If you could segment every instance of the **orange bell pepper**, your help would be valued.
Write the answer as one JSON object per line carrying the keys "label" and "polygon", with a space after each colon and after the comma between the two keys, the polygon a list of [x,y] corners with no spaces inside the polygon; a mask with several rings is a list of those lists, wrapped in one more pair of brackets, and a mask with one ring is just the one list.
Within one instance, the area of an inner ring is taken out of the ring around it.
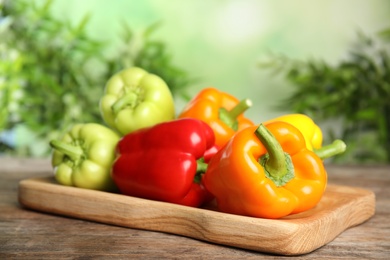
{"label": "orange bell pepper", "polygon": [[303,135],[296,127],[284,122],[274,122],[266,125],[254,126],[249,127],[234,135],[224,148],[217,152],[209,163],[204,179],[205,186],[216,198],[218,207],[220,211],[234,214],[273,219],[280,218],[288,215],[305,211],[310,209],[317,205],[323,195],[327,182],[327,174],[322,159],[313,152],[307,149]]}
{"label": "orange bell pepper", "polygon": [[206,88],[201,91],[186,105],[181,113],[178,117],[181,118],[195,118],[203,121],[209,125],[214,131],[217,146],[221,147],[228,142],[228,141],[236,132],[246,128],[246,127],[254,125],[252,121],[243,116],[244,111],[248,109],[251,105],[251,101],[247,99],[240,101],[236,98],[228,93],[222,92],[214,88]]}

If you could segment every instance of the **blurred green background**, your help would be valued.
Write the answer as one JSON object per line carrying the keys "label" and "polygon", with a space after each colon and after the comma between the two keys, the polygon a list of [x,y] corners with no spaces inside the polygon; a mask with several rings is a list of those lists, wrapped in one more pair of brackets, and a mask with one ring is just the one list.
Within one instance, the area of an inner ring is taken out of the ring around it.
{"label": "blurred green background", "polygon": [[[341,163],[390,163],[390,92],[388,27],[390,28],[390,1],[384,0],[316,0],[283,1],[279,0],[128,0],[108,1],[100,0],[8,1],[0,0],[1,12],[0,19],[0,113],[1,151],[3,155],[24,156],[49,156],[48,140],[59,137],[74,122],[100,120],[97,102],[108,77],[124,67],[135,65],[141,66],[159,75],[168,82],[175,96],[177,113],[185,103],[202,88],[212,86],[236,96],[240,99],[250,97],[255,105],[245,114],[256,123],[287,113],[302,112],[310,115],[324,130],[326,143],[335,138],[344,138],[349,148],[348,152],[337,160]],[[368,74],[363,80],[357,76]]]}

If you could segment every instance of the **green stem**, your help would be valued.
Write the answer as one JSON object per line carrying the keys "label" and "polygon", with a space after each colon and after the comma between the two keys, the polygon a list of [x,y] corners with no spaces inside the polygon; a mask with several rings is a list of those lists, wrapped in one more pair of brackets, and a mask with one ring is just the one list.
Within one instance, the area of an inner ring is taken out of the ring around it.
{"label": "green stem", "polygon": [[84,154],[82,148],[75,146],[69,144],[58,140],[52,140],[51,142],[50,140],[50,145],[52,148],[57,150],[64,154],[68,157],[73,161],[77,161],[82,158],[83,154]]}
{"label": "green stem", "polygon": [[249,99],[243,99],[234,107],[229,111],[228,112],[229,116],[233,118],[237,118],[239,115],[243,113],[252,106],[252,101]]}
{"label": "green stem", "polygon": [[206,172],[208,165],[208,164],[204,162],[203,158],[199,159],[197,161],[197,172],[201,172],[202,173]]}
{"label": "green stem", "polygon": [[134,107],[136,102],[138,98],[138,96],[136,93],[132,92],[127,92],[129,93],[126,93],[122,96],[112,105],[112,109],[114,113],[115,115],[125,107],[127,106]]}
{"label": "green stem", "polygon": [[321,148],[314,151],[321,159],[324,159],[329,158],[342,153],[345,152],[346,148],[346,144],[341,140],[336,139],[332,144],[331,144],[321,147]]}
{"label": "green stem", "polygon": [[285,152],[280,144],[270,131],[261,123],[257,129],[256,128],[255,134],[267,150],[267,154],[259,158],[259,162],[264,168],[267,177],[271,179],[277,186],[283,186],[294,177],[294,168],[291,160],[291,156]]}
{"label": "green stem", "polygon": [[208,165],[208,164],[204,162],[204,158],[203,157],[197,160],[197,167],[196,174],[194,178],[194,182],[196,183],[200,183],[201,181],[202,175],[206,172]]}
{"label": "green stem", "polygon": [[241,114],[243,113],[252,106],[252,103],[250,99],[245,99],[243,100],[242,100],[234,107],[229,111],[222,107],[219,110],[219,116],[220,120],[235,131],[239,130],[238,129],[237,117]]}

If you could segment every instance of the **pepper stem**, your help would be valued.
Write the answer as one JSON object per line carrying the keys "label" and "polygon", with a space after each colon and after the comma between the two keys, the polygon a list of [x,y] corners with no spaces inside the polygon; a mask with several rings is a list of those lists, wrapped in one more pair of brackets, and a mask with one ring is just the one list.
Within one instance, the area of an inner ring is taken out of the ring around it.
{"label": "pepper stem", "polygon": [[122,96],[112,105],[112,109],[114,113],[115,115],[125,107],[128,106],[133,107],[135,106],[135,102],[138,98],[138,96],[136,93],[132,92],[127,92],[129,93],[126,93]]}
{"label": "pepper stem", "polygon": [[327,145],[313,151],[320,157],[320,158],[324,160],[324,159],[329,158],[342,153],[345,152],[346,148],[346,144],[341,140],[337,139],[338,140],[334,140],[332,144]]}
{"label": "pepper stem", "polygon": [[228,112],[231,118],[236,118],[241,114],[243,113],[252,106],[252,101],[249,99],[243,99],[234,107],[229,111]]}
{"label": "pepper stem", "polygon": [[266,154],[259,158],[259,162],[264,168],[266,176],[274,182],[276,186],[280,187],[284,185],[291,180],[294,176],[294,169],[291,158],[289,154],[285,153],[281,145],[270,131],[261,123],[257,129],[256,128],[255,134],[267,150],[267,154]]}
{"label": "pepper stem", "polygon": [[71,145],[62,141],[57,140],[53,140],[49,143],[52,148],[57,150],[64,154],[68,157],[73,161],[77,161],[82,158],[83,154],[83,151],[81,147]]}
{"label": "pepper stem", "polygon": [[243,99],[234,107],[229,111],[226,109],[222,107],[219,110],[219,118],[227,125],[235,131],[239,130],[238,129],[237,117],[241,114],[243,113],[252,106],[252,103],[250,99]]}
{"label": "pepper stem", "polygon": [[197,172],[201,172],[202,173],[206,172],[208,165],[209,164],[205,163],[203,158],[199,159],[197,161]]}
{"label": "pepper stem", "polygon": [[204,158],[203,157],[197,160],[197,165],[196,174],[194,178],[194,182],[199,184],[201,181],[202,175],[206,172],[208,165],[208,164],[204,162]]}

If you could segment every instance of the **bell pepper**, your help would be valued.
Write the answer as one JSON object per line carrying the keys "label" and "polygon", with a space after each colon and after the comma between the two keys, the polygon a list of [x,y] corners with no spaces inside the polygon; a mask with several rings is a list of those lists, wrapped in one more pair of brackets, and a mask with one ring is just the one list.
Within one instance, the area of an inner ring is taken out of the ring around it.
{"label": "bell pepper", "polygon": [[277,121],[281,121],[286,122],[291,124],[300,130],[304,137],[308,149],[311,150],[318,149],[322,148],[323,136],[322,132],[320,128],[311,118],[306,115],[302,114],[286,114],[288,115],[283,115],[267,121],[263,123],[266,124]]}
{"label": "bell pepper", "polygon": [[315,152],[321,159],[325,159],[342,153],[346,151],[346,145],[343,141],[338,139],[334,140],[330,145],[323,146],[323,136],[321,128],[309,117],[303,114],[287,114],[267,121],[262,124],[266,125],[272,122],[280,121],[285,122],[291,124],[295,127],[302,133],[305,140],[306,145],[308,149]]}
{"label": "bell pepper", "polygon": [[54,175],[57,182],[63,185],[72,186],[89,189],[108,191],[116,191],[116,187],[110,175],[112,165],[114,161],[116,153],[116,146],[120,138],[118,134],[109,128],[99,124],[93,123],[87,123],[85,124],[76,124],[59,140],[52,140],[49,145],[53,148],[52,159],[52,164],[54,171]]}
{"label": "bell pepper", "polygon": [[173,97],[165,81],[158,76],[150,73],[138,67],[132,67],[123,70],[113,75],[108,81],[105,87],[105,92],[100,101],[100,108],[101,114],[104,120],[111,128],[116,130],[123,135],[144,127],[148,127],[158,123],[170,120],[175,117],[175,111]]}
{"label": "bell pepper", "polygon": [[126,195],[148,199],[167,202],[194,207],[198,207],[212,198],[211,194],[204,188],[202,174],[206,171],[208,161],[218,149],[215,145],[214,133],[206,123],[196,119],[179,119],[158,124],[149,128],[144,128],[125,135],[118,144],[117,151],[117,156],[112,169],[112,176],[121,193]]}
{"label": "bell pepper", "polygon": [[219,210],[229,213],[254,217],[277,219],[288,215],[305,211],[310,209],[317,205],[323,195],[327,182],[327,174],[322,159],[313,152],[307,149],[304,137],[298,129],[290,124],[283,122],[274,122],[266,125],[252,126],[241,131],[231,138],[227,145],[215,154],[209,163],[207,172],[204,176],[204,182],[207,189],[215,196]]}
{"label": "bell pepper", "polygon": [[221,147],[238,131],[239,131],[253,125],[252,121],[244,117],[243,114],[252,104],[249,99],[239,100],[230,94],[222,92],[214,88],[206,88],[201,91],[184,107],[183,111],[179,114],[178,118],[195,118],[203,121],[210,125],[214,132],[217,146]]}

